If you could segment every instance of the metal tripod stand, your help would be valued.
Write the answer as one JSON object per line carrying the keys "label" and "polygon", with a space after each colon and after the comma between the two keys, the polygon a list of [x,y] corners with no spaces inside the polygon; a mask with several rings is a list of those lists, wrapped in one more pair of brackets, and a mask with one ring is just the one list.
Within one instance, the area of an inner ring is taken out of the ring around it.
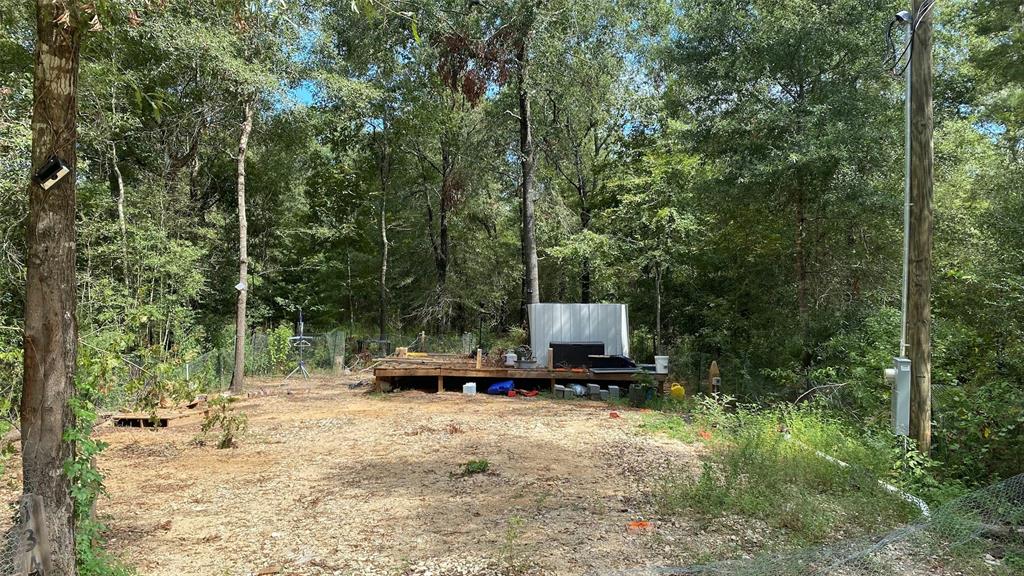
{"label": "metal tripod stand", "polygon": [[287,380],[300,371],[304,379],[309,379],[309,373],[306,367],[304,359],[304,354],[306,349],[312,347],[312,339],[304,335],[304,325],[302,309],[299,307],[298,335],[289,338],[290,345],[296,352],[298,359],[298,365],[284,378]]}

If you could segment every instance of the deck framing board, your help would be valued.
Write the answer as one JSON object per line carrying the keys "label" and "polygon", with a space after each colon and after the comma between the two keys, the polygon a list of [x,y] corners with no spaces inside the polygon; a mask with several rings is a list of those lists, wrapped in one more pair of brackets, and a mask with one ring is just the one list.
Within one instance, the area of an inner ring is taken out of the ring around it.
{"label": "deck framing board", "polygon": [[[376,378],[390,379],[404,377],[436,377],[440,385],[445,377],[464,378],[502,378],[526,380],[555,380],[624,381],[633,381],[637,373],[605,373],[573,372],[565,370],[502,368],[483,368],[443,366],[420,366],[403,367],[378,367],[373,370]],[[667,378],[666,374],[648,373],[657,381],[663,381]]]}

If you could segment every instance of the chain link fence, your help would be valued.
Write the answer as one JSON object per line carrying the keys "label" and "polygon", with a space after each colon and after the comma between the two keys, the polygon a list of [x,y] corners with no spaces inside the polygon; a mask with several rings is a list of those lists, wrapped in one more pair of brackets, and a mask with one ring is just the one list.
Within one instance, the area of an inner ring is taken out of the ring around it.
{"label": "chain link fence", "polygon": [[4,533],[3,545],[0,551],[0,576],[22,576],[45,575],[52,573],[49,543],[47,538],[46,521],[43,509],[43,500],[39,496],[28,494],[21,497],[17,507],[18,511],[10,521]]}
{"label": "chain link fence", "polygon": [[[305,335],[304,339],[309,345],[300,347],[294,338],[284,341],[276,341],[273,333],[257,332],[249,336],[246,343],[245,372],[246,376],[263,376],[288,375],[302,360],[308,370],[326,372],[346,366],[353,355],[347,342],[346,333],[340,330],[334,330],[326,333]],[[199,387],[205,392],[221,391],[229,387],[234,369],[234,347],[211,350],[183,364],[177,376]]]}

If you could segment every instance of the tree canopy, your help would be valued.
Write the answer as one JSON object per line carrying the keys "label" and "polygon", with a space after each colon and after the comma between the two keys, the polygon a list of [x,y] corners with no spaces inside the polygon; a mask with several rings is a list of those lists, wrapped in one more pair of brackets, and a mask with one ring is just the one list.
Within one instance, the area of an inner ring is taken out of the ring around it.
{"label": "tree canopy", "polygon": [[[168,0],[162,2],[102,3],[83,37],[79,99],[77,239],[78,315],[82,343],[146,367],[173,366],[232,343],[238,262],[236,172],[239,132],[246,105],[254,110],[247,166],[248,330],[264,332],[293,322],[300,307],[310,328],[400,344],[422,331],[437,336],[483,331],[495,339],[517,336],[523,324],[525,229],[535,236],[540,301],[627,303],[638,360],[649,361],[657,348],[671,356],[679,377],[697,383],[717,359],[728,391],[746,401],[791,400],[819,386],[832,386],[841,412],[875,426],[886,419],[888,390],[879,375],[898,351],[902,221],[903,83],[885,68],[885,30],[901,4],[883,0],[658,0],[303,0],[272,2]],[[934,313],[936,457],[946,460],[952,475],[971,481],[1012,474],[1020,464],[1024,427],[1024,63],[1020,1],[949,1],[936,4],[936,138]],[[16,398],[21,367],[19,326],[24,316],[26,183],[30,157],[34,20],[30,3],[16,0],[0,7],[0,378]],[[524,189],[535,216],[524,224]],[[985,446],[966,458],[963,449]]]}

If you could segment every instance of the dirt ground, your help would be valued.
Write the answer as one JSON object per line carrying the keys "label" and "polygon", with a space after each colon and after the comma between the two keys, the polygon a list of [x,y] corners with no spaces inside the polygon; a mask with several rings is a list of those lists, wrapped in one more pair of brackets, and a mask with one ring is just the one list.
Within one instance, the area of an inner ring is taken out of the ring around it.
{"label": "dirt ground", "polygon": [[[346,386],[358,377],[250,382],[253,396],[232,405],[248,417],[249,428],[234,449],[194,445],[203,419],[201,410],[157,430],[100,426],[96,434],[110,446],[99,459],[109,494],[97,507],[111,529],[110,550],[146,576],[291,574],[464,576],[531,573],[552,575],[643,573],[644,567],[681,565],[694,560],[692,540],[700,529],[680,519],[657,518],[651,496],[653,481],[671,467],[694,467],[696,447],[642,434],[637,427],[642,414],[596,402],[438,394],[410,391],[377,396]],[[487,459],[489,472],[465,477],[461,465],[472,459]],[[654,532],[631,535],[627,522],[652,519]]]}

